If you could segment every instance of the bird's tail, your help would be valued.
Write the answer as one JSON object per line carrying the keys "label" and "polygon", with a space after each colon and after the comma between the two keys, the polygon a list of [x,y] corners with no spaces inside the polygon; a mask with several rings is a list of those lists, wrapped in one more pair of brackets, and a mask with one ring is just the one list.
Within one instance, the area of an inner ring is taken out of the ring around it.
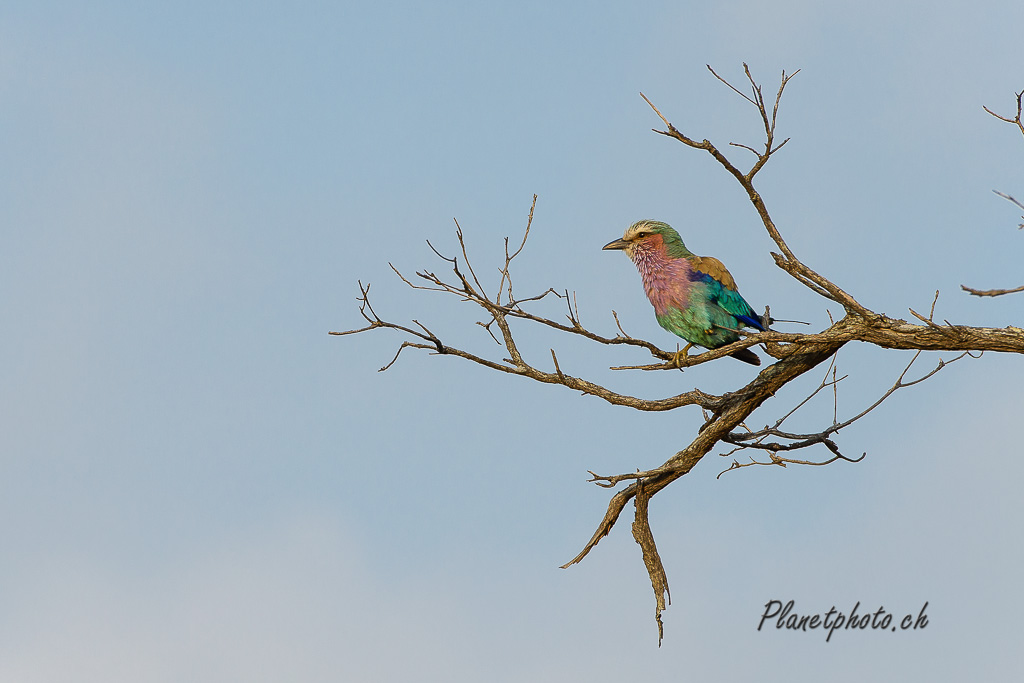
{"label": "bird's tail", "polygon": [[766,322],[765,329],[768,329],[769,326],[777,322],[810,325],[809,322],[794,320],[790,320],[770,318],[765,318],[761,316],[762,321]]}
{"label": "bird's tail", "polygon": [[757,366],[761,364],[760,358],[752,351],[748,348],[745,348],[732,353],[731,356],[747,363]]}
{"label": "bird's tail", "polygon": [[774,319],[776,318],[771,317],[770,308],[766,306],[764,314],[757,317],[762,324],[762,329],[766,330],[770,328],[771,325],[777,322],[798,324],[809,325],[810,323],[802,321],[794,320]]}

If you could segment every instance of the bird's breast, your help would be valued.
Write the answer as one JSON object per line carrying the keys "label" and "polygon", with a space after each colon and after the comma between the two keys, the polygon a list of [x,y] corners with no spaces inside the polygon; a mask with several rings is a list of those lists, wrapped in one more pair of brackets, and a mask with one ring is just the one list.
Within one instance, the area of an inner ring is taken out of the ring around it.
{"label": "bird's breast", "polygon": [[672,308],[678,309],[688,307],[691,284],[691,269],[685,259],[674,259],[658,258],[657,254],[640,254],[633,256],[642,279],[645,291],[657,314],[662,315]]}

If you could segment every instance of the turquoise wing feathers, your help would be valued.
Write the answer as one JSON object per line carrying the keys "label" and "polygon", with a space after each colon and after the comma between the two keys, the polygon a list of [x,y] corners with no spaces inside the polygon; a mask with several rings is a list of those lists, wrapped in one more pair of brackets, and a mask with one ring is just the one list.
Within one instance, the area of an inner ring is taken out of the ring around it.
{"label": "turquoise wing feathers", "polygon": [[765,329],[761,317],[757,315],[743,297],[735,289],[731,290],[709,276],[703,276],[711,281],[707,283],[714,292],[709,299],[735,318],[738,322],[762,331]]}

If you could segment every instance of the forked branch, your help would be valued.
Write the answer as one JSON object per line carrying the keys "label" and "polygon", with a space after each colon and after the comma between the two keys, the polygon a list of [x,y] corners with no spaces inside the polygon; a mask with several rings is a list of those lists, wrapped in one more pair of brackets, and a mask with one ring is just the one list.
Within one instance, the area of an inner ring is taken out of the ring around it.
{"label": "forked branch", "polygon": [[[987,107],[982,107],[992,116],[1000,120],[1015,125],[1024,135],[1024,122],[1022,122],[1022,98],[1024,98],[1024,90],[1016,94],[1016,115],[1012,118],[997,114]],[[981,297],[995,297],[1024,291],[1024,285],[1008,289],[995,289],[981,290],[961,285],[961,289],[973,295]],[[1024,209],[1024,204],[1019,201],[1009,194],[994,190],[994,193],[1012,203],[1020,209]],[[1024,222],[1018,224],[1018,229],[1024,229]],[[1024,214],[1020,217],[1024,221]]]}
{"label": "forked branch", "polygon": [[[488,295],[471,261],[461,227],[455,222],[460,255],[452,258],[429,246],[451,270],[446,276],[423,269],[411,280],[391,266],[400,279],[415,290],[438,292],[478,306],[484,312],[480,324],[504,352],[497,358],[474,354],[443,340],[414,318],[410,324],[398,324],[378,315],[370,303],[370,286],[360,283],[359,310],[367,326],[333,334],[345,336],[383,328],[399,332],[403,338],[393,359],[380,370],[389,369],[407,347],[460,358],[497,371],[558,385],[641,411],[661,411],[699,405],[704,420],[691,441],[657,467],[609,476],[591,472],[591,482],[606,488],[627,484],[612,495],[603,518],[581,552],[564,567],[580,561],[611,531],[629,500],[635,501],[634,538],[638,543],[655,592],[659,642],[663,632],[661,613],[669,603],[667,575],[655,545],[648,518],[649,503],[656,494],[687,473],[720,443],[734,446],[727,456],[741,449],[768,455],[768,461],[734,462],[730,470],[755,465],[826,464],[840,460],[854,463],[861,459],[844,456],[834,438],[841,429],[865,417],[897,391],[924,381],[946,366],[976,351],[1024,353],[1024,329],[974,327],[934,321],[935,299],[927,317],[910,310],[915,323],[871,311],[843,289],[799,259],[782,236],[752,181],[787,141],[776,144],[778,113],[784,90],[794,75],[783,72],[773,101],[766,101],[760,86],[744,64],[749,94],[729,83],[708,66],[714,76],[756,108],[764,129],[763,145],[733,144],[756,155],[753,164],[744,172],[707,138],[699,141],[679,131],[646,96],[641,94],[666,127],[655,132],[707,153],[740,184],[780,253],[771,253],[777,265],[802,286],[845,309],[845,316],[808,335],[768,331],[747,335],[735,343],[671,362],[675,354],[626,333],[613,312],[617,333],[591,331],[580,322],[576,294],[550,286],[534,296],[516,297],[511,268],[526,246],[536,206],[534,195],[523,237],[514,251],[505,239],[505,257],[493,296]],[[676,370],[709,362],[757,344],[776,360],[744,386],[719,396],[696,389],[664,398],[651,399],[616,392],[598,383],[568,374],[572,360],[550,350],[551,371],[540,367],[549,362],[546,354],[537,360],[525,357],[514,338],[510,321],[521,321],[611,348],[630,347],[648,352],[655,362],[644,365],[616,365],[620,369]],[[853,340],[883,348],[915,351],[914,357],[892,385],[877,401],[854,416],[839,421],[835,395],[845,376],[839,376],[835,364],[838,350]],[[824,378],[803,401],[757,432],[745,427],[752,414],[788,384],[831,359]],[[795,432],[782,428],[787,419],[814,398],[832,392],[833,414],[832,422],[815,432]],[[953,351],[961,354],[911,381],[905,378],[922,351]],[[565,319],[550,319],[531,308],[550,296],[566,301]],[[822,461],[779,456],[814,447],[824,448],[831,456]],[[1017,119],[999,118],[1020,124],[1020,95]]]}

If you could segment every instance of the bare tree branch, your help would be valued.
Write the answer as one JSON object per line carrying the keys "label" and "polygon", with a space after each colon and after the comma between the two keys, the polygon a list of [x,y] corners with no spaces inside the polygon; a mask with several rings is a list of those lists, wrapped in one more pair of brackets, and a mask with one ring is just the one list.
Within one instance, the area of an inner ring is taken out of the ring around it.
{"label": "bare tree branch", "polygon": [[[740,450],[751,448],[769,451],[770,462],[760,462],[751,458],[750,462],[741,464],[734,460],[731,466],[718,475],[737,469],[754,465],[779,465],[784,467],[788,464],[825,465],[840,459],[858,463],[866,454],[854,459],[843,455],[830,436],[864,417],[879,406],[896,391],[925,381],[947,366],[972,353],[966,351],[948,361],[940,359],[935,368],[917,379],[907,382],[902,381],[922,352],[918,350],[892,386],[877,400],[861,412],[842,422],[834,419],[833,424],[820,432],[809,434],[788,433],[779,429],[782,423],[826,386],[835,387],[839,380],[834,379],[830,382],[826,380],[795,408],[777,421],[774,425],[758,431],[735,432],[724,437],[722,441],[738,446],[722,456],[727,457]],[[783,458],[776,455],[780,451],[790,451],[806,448],[818,444],[824,445],[834,456],[824,462],[816,462]],[[769,437],[777,437],[791,442],[764,441]]]}
{"label": "bare tree branch", "polygon": [[[1018,207],[1024,210],[1024,204],[1008,194],[993,190],[994,193],[1016,205]],[[1024,224],[1020,225],[1018,229],[1024,229]]]}
{"label": "bare tree branch", "polygon": [[1016,115],[1012,118],[997,114],[984,105],[983,108],[987,113],[1000,120],[1017,126],[1024,136],[1024,122],[1022,122],[1022,111],[1024,111],[1024,90],[1021,91],[1016,94]]}
{"label": "bare tree branch", "polygon": [[983,297],[992,297],[1024,291],[1024,286],[1022,286],[1010,289],[999,289],[981,290],[970,288],[964,285],[961,285],[961,289],[973,295]]}
{"label": "bare tree branch", "polygon": [[[982,108],[994,117],[1002,121],[1016,125],[1024,135],[1024,122],[1022,122],[1022,98],[1024,98],[1024,90],[1016,94],[1017,113],[1014,118],[1005,117],[995,113],[987,107]],[[1008,289],[995,289],[981,290],[961,285],[962,290],[979,297],[995,297],[1024,291],[1024,286]],[[995,194],[1011,202],[1019,208],[1024,209],[1024,204],[1008,194],[993,189]],[[1024,229],[1024,222],[1018,224],[1018,229]],[[1024,221],[1024,214],[1020,217]]]}
{"label": "bare tree branch", "polygon": [[664,633],[661,613],[671,601],[666,571],[656,547],[655,540],[649,524],[648,513],[648,504],[653,493],[649,494],[640,480],[637,484],[637,493],[634,500],[635,510],[635,517],[632,527],[632,533],[636,542],[641,548],[643,560],[648,571],[656,598],[656,606],[655,619],[657,623],[659,636],[658,640],[660,648]]}
{"label": "bare tree branch", "polygon": [[[627,484],[612,495],[603,518],[581,552],[563,567],[580,562],[613,528],[627,503],[633,499],[636,513],[632,528],[655,592],[659,643],[663,635],[662,612],[669,603],[668,580],[647,518],[651,498],[688,472],[720,443],[734,447],[725,456],[747,449],[767,455],[768,461],[734,462],[726,471],[757,465],[825,465],[839,460],[860,462],[843,454],[835,439],[840,430],[869,415],[898,390],[923,382],[951,363],[983,351],[1024,354],[1024,329],[967,326],[934,321],[937,293],[927,317],[909,309],[916,323],[872,311],[839,286],[800,260],[783,238],[752,181],[786,142],[775,144],[779,105],[786,87],[795,74],[783,73],[771,106],[745,63],[748,94],[708,67],[713,76],[756,108],[765,133],[762,145],[729,144],[755,154],[755,160],[745,172],[707,139],[699,141],[678,131],[647,97],[640,94],[666,127],[657,132],[692,148],[705,151],[740,184],[780,253],[772,253],[775,263],[798,283],[824,299],[841,305],[846,314],[815,333],[797,334],[768,330],[743,336],[738,342],[672,362],[675,355],[624,331],[615,312],[611,312],[618,333],[613,335],[588,330],[581,322],[575,293],[550,287],[533,296],[517,298],[513,290],[512,266],[527,244],[536,205],[535,195],[521,242],[513,252],[505,238],[505,258],[494,297],[488,296],[470,261],[462,229],[455,221],[462,263],[427,244],[452,270],[446,277],[424,270],[411,281],[391,266],[401,280],[415,290],[438,292],[481,307],[485,319],[478,322],[504,352],[501,357],[484,357],[444,342],[423,324],[403,325],[380,317],[370,304],[369,285],[360,284],[359,311],[367,325],[333,335],[347,335],[388,328],[404,337],[391,361],[380,370],[388,370],[407,347],[460,358],[490,369],[564,387],[641,411],[661,411],[699,405],[705,420],[690,443],[655,468],[605,476],[590,471],[591,482],[605,489]],[[509,322],[522,321],[603,346],[639,348],[648,352],[655,361],[645,365],[616,365],[612,369],[649,371],[686,369],[759,344],[775,361],[744,386],[720,396],[696,389],[656,400],[628,395],[566,372],[571,359],[559,359],[554,348],[549,348],[553,372],[541,369],[536,361],[526,358],[517,345]],[[838,386],[845,378],[836,369],[838,350],[853,340],[886,349],[915,351],[912,359],[881,398],[842,422],[838,417]],[[745,426],[752,413],[788,384],[829,360],[822,382],[773,423],[755,432]],[[783,429],[784,422],[815,398],[830,391],[833,403],[832,423],[815,432],[799,433]],[[911,381],[905,378],[923,351],[957,352],[951,360],[939,360],[934,368]],[[567,321],[551,319],[528,309],[550,295],[566,300]],[[778,455],[820,446],[828,452],[827,460],[800,459]],[[1020,94],[1016,119],[992,115],[1020,126]],[[994,295],[967,289],[979,295]]]}

